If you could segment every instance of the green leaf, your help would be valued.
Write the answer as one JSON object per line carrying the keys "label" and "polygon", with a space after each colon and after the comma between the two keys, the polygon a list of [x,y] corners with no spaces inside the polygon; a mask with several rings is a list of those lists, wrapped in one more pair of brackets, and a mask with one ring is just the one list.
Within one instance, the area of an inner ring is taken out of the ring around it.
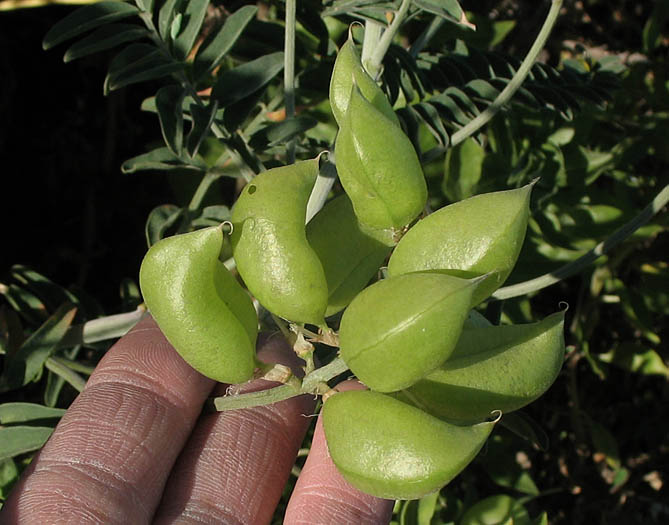
{"label": "green leaf", "polygon": [[220,30],[213,31],[197,52],[194,62],[195,77],[200,78],[203,74],[212,72],[220,63],[233,46],[251,20],[256,16],[257,8],[255,5],[249,5],[240,8],[228,17]]}
{"label": "green leaf", "polygon": [[533,445],[542,451],[547,451],[549,447],[549,438],[547,434],[541,426],[529,416],[525,413],[521,411],[517,411],[504,414],[500,422],[500,424],[518,436],[528,441]]}
{"label": "green leaf", "polygon": [[450,139],[449,135],[444,127],[438,112],[434,106],[428,102],[423,102],[412,105],[412,108],[418,113],[432,135],[436,138],[440,145],[445,146],[449,145]]}
{"label": "green leaf", "polygon": [[181,217],[183,210],[175,205],[166,204],[157,207],[152,210],[149,215],[145,227],[145,235],[147,242],[149,248],[160,240],[165,237],[165,232]]}
{"label": "green leaf", "polygon": [[263,91],[258,90],[226,107],[223,113],[223,125],[229,132],[233,132],[242,126],[242,125],[253,111],[260,101],[262,99]]}
{"label": "green leaf", "polygon": [[652,13],[645,25],[642,32],[643,48],[645,53],[649,53],[661,45],[662,39],[662,31],[669,17],[669,0],[660,0],[656,2]]}
{"label": "green leaf", "polygon": [[166,0],[160,9],[158,17],[158,27],[161,38],[166,41],[168,38],[169,32],[172,26],[173,19],[175,15],[176,8],[181,4],[182,0]]}
{"label": "green leaf", "polygon": [[210,206],[206,206],[202,211],[202,213],[198,219],[202,221],[208,221],[208,225],[207,223],[206,226],[215,225],[219,225],[223,222],[230,219],[230,207],[223,205],[212,205]]}
{"label": "green leaf", "polygon": [[530,525],[529,515],[521,503],[510,496],[503,494],[498,494],[481,500],[477,502],[466,511],[459,522],[459,525]]}
{"label": "green leaf", "polygon": [[6,363],[0,381],[0,393],[19,388],[40,377],[46,360],[57,348],[71,324],[77,309],[70,303],[65,303],[51,316],[26,340],[16,353]]}
{"label": "green leaf", "polygon": [[548,518],[548,516],[546,512],[544,512],[532,520],[531,525],[549,525]]}
{"label": "green leaf", "polygon": [[418,512],[417,521],[418,525],[430,525],[435,514],[439,497],[439,491],[421,498],[418,502]]}
{"label": "green leaf", "polygon": [[33,403],[19,402],[11,402],[0,405],[0,425],[4,426],[19,423],[29,423],[42,420],[59,420],[65,412],[65,409],[53,408]]}
{"label": "green leaf", "polygon": [[528,471],[522,468],[516,460],[516,454],[517,450],[512,446],[513,442],[508,438],[513,436],[507,434],[503,435],[497,434],[487,443],[488,451],[486,455],[481,457],[481,461],[485,470],[494,482],[501,487],[510,488],[520,492],[534,496],[539,495],[539,490]]}
{"label": "green leaf", "polygon": [[151,13],[153,9],[154,4],[154,0],[135,0],[135,2],[141,11],[149,13]]}
{"label": "green leaf", "polygon": [[183,18],[183,13],[177,13],[171,23],[170,28],[170,38],[173,42],[176,39],[180,31]]}
{"label": "green leaf", "polygon": [[13,459],[8,458],[0,462],[0,508],[1,510],[2,501],[6,500],[12,487],[19,477],[19,471],[16,464]]}
{"label": "green leaf", "polygon": [[471,136],[461,143],[449,149],[445,158],[445,168],[442,186],[443,192],[451,202],[456,202],[476,194],[483,170],[483,164],[486,155],[482,147]]}
{"label": "green leaf", "polygon": [[199,172],[204,172],[208,167],[198,159],[190,159],[186,160],[176,156],[166,147],[154,149],[150,152],[134,157],[124,162],[121,167],[121,171],[126,174],[134,173],[139,171],[154,170],[162,171],[165,170],[191,170]]}
{"label": "green leaf", "polygon": [[175,84],[162,87],[158,91],[156,95],[155,101],[162,133],[164,140],[168,147],[176,156],[180,157],[182,152],[183,144],[183,120],[182,103],[185,96],[185,89],[180,85]]}
{"label": "green leaf", "polygon": [[440,493],[437,491],[418,500],[411,500],[403,502],[403,505],[399,514],[399,525],[431,525],[436,512]]}
{"label": "green leaf", "polygon": [[17,312],[32,325],[40,325],[48,316],[46,307],[41,300],[32,293],[14,284],[5,287],[1,292],[12,308]]}
{"label": "green leaf", "polygon": [[447,119],[453,121],[458,124],[463,125],[471,120],[463,111],[455,100],[447,94],[440,94],[430,98],[430,103],[439,109],[441,114],[445,114]]}
{"label": "green leaf", "polygon": [[190,106],[190,111],[193,122],[193,125],[188,135],[187,144],[188,154],[193,158],[198,152],[200,146],[209,133],[214,122],[218,108],[218,101],[212,98],[209,103],[205,107],[193,102]]}
{"label": "green leaf", "polygon": [[17,312],[6,304],[0,305],[0,354],[4,354],[10,356],[16,352],[23,342],[25,338],[24,331],[21,321]]}
{"label": "green leaf", "polygon": [[226,71],[220,75],[212,89],[212,96],[218,100],[219,106],[223,108],[243,99],[262,88],[274,78],[283,68],[284,52],[276,52],[245,63],[233,69]]}
{"label": "green leaf", "polygon": [[109,92],[131,84],[160,78],[174,73],[183,69],[183,64],[174,61],[152,46],[147,44],[131,44],[117,55],[112,61],[109,71],[104,83],[104,89],[105,95]]}
{"label": "green leaf", "polygon": [[413,0],[412,4],[428,12],[449,20],[453,21],[459,24],[463,13],[462,8],[456,0],[436,0],[432,1],[424,0]]}
{"label": "green leaf", "polygon": [[56,407],[60,393],[65,384],[65,380],[61,377],[48,369],[46,386],[43,395],[43,400],[46,406],[51,407]]}
{"label": "green leaf", "polygon": [[612,364],[628,371],[645,375],[659,375],[669,379],[669,369],[662,358],[655,350],[647,348],[638,343],[624,342],[615,346],[611,351],[604,354],[597,355],[596,358],[603,362]]}
{"label": "green leaf", "polygon": [[307,116],[297,116],[299,117],[289,118],[277,123],[273,123],[260,130],[253,135],[249,141],[249,145],[256,150],[264,150],[267,146],[271,147],[286,142],[312,128],[318,124],[318,121],[311,117]]}
{"label": "green leaf", "polygon": [[64,62],[68,62],[88,55],[112,48],[120,44],[140,39],[151,35],[146,29],[137,25],[129,24],[111,24],[101,27],[91,34],[71,46],[65,53],[64,58]]}
{"label": "green leaf", "polygon": [[137,308],[142,301],[140,289],[136,281],[129,278],[125,278],[121,280],[120,289],[120,294],[123,305],[122,311],[128,311]]}
{"label": "green leaf", "polygon": [[139,13],[137,8],[125,2],[115,1],[104,1],[77,9],[68,16],[54,25],[48,32],[43,41],[43,49],[46,50],[60,43],[77,36],[87,31],[108,23],[128,17]]}
{"label": "green leaf", "polygon": [[182,27],[174,41],[173,48],[175,56],[181,60],[185,60],[189,54],[198,35],[207,11],[209,0],[189,0],[186,5],[186,9],[183,14]]}
{"label": "green leaf", "polygon": [[477,96],[486,101],[492,101],[499,95],[500,91],[485,80],[481,79],[475,79],[468,82],[463,89],[471,96]]}
{"label": "green leaf", "polygon": [[466,92],[454,86],[449,86],[444,92],[445,95],[447,95],[457,102],[460,107],[472,118],[480,113],[479,109]]}
{"label": "green leaf", "polygon": [[65,302],[78,303],[78,299],[69,291],[63,287],[53,282],[44,276],[33,270],[23,265],[14,265],[11,269],[11,274],[14,279],[22,284],[32,293],[42,301],[47,311],[51,312]]}
{"label": "green leaf", "polygon": [[618,445],[616,438],[611,432],[602,425],[596,422],[586,415],[586,425],[590,434],[593,446],[596,452],[602,454],[610,467],[617,470],[621,467],[621,463]]}
{"label": "green leaf", "polygon": [[26,426],[15,426],[11,427],[0,428],[0,461],[41,448],[53,432],[53,428]]}

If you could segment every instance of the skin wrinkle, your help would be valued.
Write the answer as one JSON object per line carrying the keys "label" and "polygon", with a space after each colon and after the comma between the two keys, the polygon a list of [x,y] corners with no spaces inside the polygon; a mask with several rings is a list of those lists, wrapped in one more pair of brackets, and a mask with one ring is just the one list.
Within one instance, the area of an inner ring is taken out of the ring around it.
{"label": "skin wrinkle", "polygon": [[[88,522],[106,523],[118,516],[118,523],[138,523],[138,514],[144,514],[143,522],[147,522],[158,504],[171,467],[191,431],[202,405],[215,382],[195,374],[154,327],[153,320],[148,316],[140,322],[136,331],[122,339],[108,351],[91,377],[87,386],[74,402],[43,449],[33,461],[13,490],[3,508],[3,518],[9,523],[50,523],[62,521],[61,510],[77,506],[77,516],[87,513],[88,517],[74,520],[76,524]],[[55,467],[57,474],[50,467],[49,461],[72,464],[67,475],[81,481],[69,480],[66,486],[62,486],[65,467]],[[138,371],[128,380],[126,376],[131,366]],[[153,377],[162,378],[165,386],[148,379]],[[182,391],[182,395],[170,394],[172,388]],[[99,488],[93,480],[97,479],[102,483]],[[127,481],[120,488],[119,479]]]}
{"label": "skin wrinkle", "polygon": [[[182,522],[182,514],[195,515],[207,513],[214,523],[260,524],[269,522],[290,472],[293,461],[309,422],[306,418],[299,418],[300,414],[309,413],[314,409],[312,397],[303,396],[269,406],[208,415],[203,417],[174,469],[166,490],[156,523]],[[255,391],[276,385],[266,381],[254,381],[243,386],[242,391]]]}
{"label": "skin wrinkle", "polygon": [[[216,508],[212,506],[208,510],[201,508],[186,508],[182,513],[172,517],[165,516],[166,518],[179,519],[180,524],[192,523],[199,524],[206,524],[217,525],[221,524],[230,525],[248,525],[243,522],[238,520],[232,513],[228,514],[222,513],[220,508]],[[152,525],[161,525],[163,521],[155,521]]]}
{"label": "skin wrinkle", "polygon": [[[284,521],[285,525],[329,525],[333,523],[363,525],[384,525],[389,523],[394,502],[364,494],[353,487],[342,477],[331,459],[327,446],[321,417],[319,416],[314,433],[311,449],[297,482],[292,496],[289,502]],[[364,389],[363,385],[356,381],[346,381],[337,385],[336,390],[340,391]]]}
{"label": "skin wrinkle", "polygon": [[[70,463],[63,461],[55,461],[43,460],[33,473],[38,477],[42,476],[46,477],[45,490],[39,491],[39,501],[35,503],[42,507],[46,495],[53,486],[50,476],[58,477],[60,487],[68,487],[85,486],[90,496],[86,498],[80,496],[86,491],[69,490],[66,498],[58,498],[56,505],[58,512],[62,511],[63,502],[69,503],[72,508],[93,510],[90,502],[99,499],[109,500],[110,504],[103,507],[113,512],[90,512],[96,515],[102,515],[106,524],[113,520],[118,523],[124,523],[129,514],[144,522],[148,522],[153,510],[146,507],[145,498],[133,484],[129,484],[120,476],[102,465],[92,463]],[[61,490],[56,493],[62,496],[65,491]],[[71,486],[63,482],[69,480]],[[39,478],[35,482],[39,487]],[[90,492],[95,489],[94,493]]]}
{"label": "skin wrinkle", "polygon": [[[184,397],[183,392],[188,392],[188,386],[198,382],[213,386],[213,381],[203,377],[183,361],[184,366],[189,373],[165,377],[165,374],[159,376],[157,371],[164,369],[164,356],[160,356],[160,352],[167,352],[182,361],[166,340],[163,344],[146,344],[146,349],[138,356],[133,355],[132,362],[127,359],[111,358],[88,382],[86,388],[90,388],[99,384],[110,383],[120,384],[122,383],[145,389],[166,399],[170,404],[179,409],[185,409],[192,403]],[[165,386],[165,382],[169,384],[169,388]],[[135,377],[136,381],[130,379]],[[160,377],[161,381],[156,380]]]}
{"label": "skin wrinkle", "polygon": [[[153,322],[148,318],[140,323],[141,336],[134,334],[129,345],[125,337],[107,353],[86,388],[64,416],[51,438],[29,466],[5,504],[0,521],[9,523],[142,524],[153,518],[155,523],[224,523],[228,525],[258,525],[270,522],[276,505],[283,491],[315,406],[314,396],[300,396],[266,407],[202,415],[196,425],[195,420],[214,383],[191,370],[166,343],[150,342],[143,337],[163,338],[157,330],[145,327]],[[347,515],[364,516],[374,513],[375,506],[351,493],[333,491],[341,509],[330,509],[338,524],[359,522],[338,518]],[[183,390],[183,396],[172,397],[154,392],[155,384],[145,380],[154,374],[172,388]],[[240,392],[255,391],[276,385],[258,379],[241,386]],[[313,456],[327,457],[324,441],[312,448]],[[317,516],[323,503],[316,495],[308,512]],[[138,373],[129,380],[122,380],[129,370],[127,362],[137,366]],[[314,465],[315,471],[336,467]],[[381,520],[372,523],[388,522],[380,508]],[[228,385],[218,385],[217,390],[223,393]]]}
{"label": "skin wrinkle", "polygon": [[303,508],[305,517],[296,518],[290,525],[315,525],[319,524],[328,525],[333,523],[363,525],[378,525],[378,509],[373,508],[366,502],[360,499],[352,498],[349,490],[340,494],[332,493],[328,494],[324,492],[322,486],[312,494],[308,494],[311,498],[309,504]]}
{"label": "skin wrinkle", "polygon": [[[120,390],[117,385],[106,384],[90,390],[88,398],[90,409],[77,411],[63,423],[63,442],[65,455],[72,458],[72,450],[87,453],[80,445],[89,445],[102,461],[108,460],[112,465],[117,457],[124,457],[123,465],[134,465],[140,468],[145,464],[152,465],[151,451],[146,449],[146,441],[155,442],[167,430],[172,428],[178,413],[169,411],[169,405],[163,405],[161,399],[151,397],[150,393],[145,391],[138,392],[134,389],[129,389],[123,384]],[[186,433],[172,433],[165,434],[168,439],[166,445],[173,448],[185,437]],[[107,413],[113,413],[112,419],[108,421],[103,417],[93,420],[94,426],[85,424],[91,422],[90,418],[80,416],[95,413],[96,407],[98,416],[103,416]],[[142,447],[145,453],[144,458],[135,460],[132,456],[137,447]],[[107,394],[117,394],[112,397],[121,401],[113,404],[105,399]],[[81,435],[80,429],[91,427],[89,434]],[[114,447],[105,443],[110,440]],[[77,447],[76,441],[84,442]],[[92,437],[96,435],[100,435],[96,440]],[[75,435],[68,437],[71,431]],[[107,392],[113,387],[114,392]]]}
{"label": "skin wrinkle", "polygon": [[[377,524],[379,511],[377,498],[372,498],[353,489],[338,473],[328,454],[326,454],[327,466],[325,472],[322,463],[309,462],[302,471],[307,481],[300,486],[300,494],[305,498],[300,500],[300,504],[304,506],[305,516],[315,509],[321,509],[322,513],[323,523],[336,523]],[[311,518],[294,522],[312,525],[316,523]],[[300,514],[299,509],[296,514]]]}

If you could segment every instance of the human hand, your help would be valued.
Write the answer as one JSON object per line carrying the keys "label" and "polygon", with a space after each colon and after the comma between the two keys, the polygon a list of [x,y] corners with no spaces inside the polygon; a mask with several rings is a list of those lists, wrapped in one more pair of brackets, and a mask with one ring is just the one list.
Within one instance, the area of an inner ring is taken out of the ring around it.
{"label": "human hand", "polygon": [[[10,495],[0,514],[1,523],[161,523],[218,523],[252,525],[270,522],[311,419],[315,403],[312,396],[301,396],[268,406],[221,413],[200,414],[203,404],[214,388],[218,396],[226,389],[195,371],[174,351],[151,318],[146,318],[109,350],[42,450],[34,459]],[[320,419],[315,429],[312,447],[285,512],[285,524],[384,524],[390,521],[393,502],[366,495],[353,488],[341,477],[329,457]],[[259,348],[259,357],[272,358],[280,349],[267,342]],[[259,390],[273,385],[262,379],[245,384],[242,391]]]}

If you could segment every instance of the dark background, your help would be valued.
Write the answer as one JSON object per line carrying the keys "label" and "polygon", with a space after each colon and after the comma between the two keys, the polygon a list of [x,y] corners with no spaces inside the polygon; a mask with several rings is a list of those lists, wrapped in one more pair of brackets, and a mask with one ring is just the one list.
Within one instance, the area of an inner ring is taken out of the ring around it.
{"label": "dark background", "polygon": [[142,227],[152,207],[175,200],[164,176],[156,174],[124,175],[119,169],[124,160],[145,152],[149,143],[162,140],[156,116],[140,111],[141,100],[155,93],[156,86],[144,84],[104,96],[102,86],[111,54],[98,54],[66,64],[61,60],[67,44],[48,51],[42,50],[41,41],[50,27],[74,8],[56,6],[0,13],[0,157],[1,161],[0,208],[3,241],[0,250],[0,282],[6,282],[10,265],[23,263],[62,285],[82,287],[114,314],[120,309],[119,285],[124,276],[135,279],[146,247]]}

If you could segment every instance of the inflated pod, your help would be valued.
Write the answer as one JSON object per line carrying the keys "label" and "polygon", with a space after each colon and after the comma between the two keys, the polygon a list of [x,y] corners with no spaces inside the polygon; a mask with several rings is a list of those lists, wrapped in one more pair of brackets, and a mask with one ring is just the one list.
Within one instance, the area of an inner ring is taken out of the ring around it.
{"label": "inflated pod", "polygon": [[518,325],[480,327],[473,329],[464,329],[453,353],[439,368],[397,396],[401,399],[408,400],[424,410],[438,417],[458,422],[468,423],[485,420],[494,409],[505,413],[519,409],[541,396],[555,381],[564,361],[565,346],[563,333],[564,313],[558,312],[537,323]]}
{"label": "inflated pod", "polygon": [[487,422],[467,427],[453,425],[442,421],[414,407],[385,395],[370,391],[346,391],[331,396],[324,404],[322,417],[328,448],[333,461],[343,476],[351,485],[368,494],[387,499],[416,499],[442,488],[469,464],[482,447],[496,422]]}
{"label": "inflated pod", "polygon": [[399,126],[399,122],[388,99],[381,89],[364,69],[354,43],[350,35],[348,39],[337,55],[331,78],[329,93],[329,99],[334,117],[340,127],[348,106],[354,82],[358,87],[363,97],[373,105],[393,123]]}
{"label": "inflated pod", "polygon": [[351,93],[350,101],[335,142],[335,160],[340,180],[353,205],[356,214],[361,222],[370,228],[399,230],[412,221],[423,211],[427,198],[427,187],[419,160],[411,142],[399,127],[394,125],[387,117],[364,98],[355,85]]}
{"label": "inflated pod", "polygon": [[307,225],[307,239],[322,263],[328,287],[328,306],[325,313],[326,317],[335,314],[347,306],[351,301],[369,282],[378,270],[391,250],[392,238],[386,235],[386,231],[374,231],[367,228],[358,221],[349,198],[343,194],[328,202]]}
{"label": "inflated pod", "polygon": [[223,241],[223,233],[219,227],[212,227],[163,239],[151,247],[144,258],[140,270],[140,286],[145,302],[164,335],[186,362],[204,375],[223,383],[241,383],[251,378],[255,367],[255,345],[258,328],[257,316],[250,297],[219,259]]}
{"label": "inflated pod", "polygon": [[233,254],[239,272],[247,287],[263,306],[273,313],[290,321],[323,325],[325,311],[328,301],[328,288],[323,269],[318,257],[306,240],[305,223],[307,203],[318,174],[318,160],[314,159],[268,170],[256,176],[244,189],[232,209],[231,218],[234,227],[231,239]]}
{"label": "inflated pod", "polygon": [[441,271],[464,277],[472,277],[490,273],[487,280],[475,293],[472,306],[481,302],[502,285],[515,265],[523,243],[529,217],[531,184],[518,189],[488,193],[472,197],[444,207],[418,222],[402,237],[389,261],[387,274],[394,276],[417,271]]}
{"label": "inflated pod", "polygon": [[361,292],[350,304],[342,316],[339,333],[340,355],[355,375],[371,389],[381,392],[392,392],[408,387],[435,369],[449,357],[455,346],[468,312],[472,294],[477,286],[477,280],[467,280],[440,273],[412,273],[376,282]]}

